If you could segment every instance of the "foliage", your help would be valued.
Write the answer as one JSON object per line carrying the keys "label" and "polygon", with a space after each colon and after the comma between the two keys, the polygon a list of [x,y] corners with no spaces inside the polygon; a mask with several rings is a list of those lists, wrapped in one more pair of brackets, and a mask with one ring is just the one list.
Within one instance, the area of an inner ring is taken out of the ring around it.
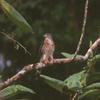
{"label": "foliage", "polygon": [[[61,53],[64,57],[69,58],[73,58],[74,56],[74,54],[71,54],[63,52]],[[77,57],[81,57],[81,55],[77,55]]]}
{"label": "foliage", "polygon": [[[83,9],[84,2],[82,1],[80,2],[76,0],[76,1],[71,0],[69,1],[67,0],[68,3],[64,3],[67,1],[63,0],[61,1],[55,0],[51,1],[41,0],[27,0],[29,1],[21,0],[11,0],[13,1],[7,0],[10,2],[16,7],[23,11],[19,11],[24,15],[25,14],[30,22],[31,22],[31,25],[27,22],[23,16],[9,3],[5,0],[0,0],[0,6],[2,10],[13,23],[17,25],[17,27],[13,26],[8,20],[4,20],[7,18],[2,14],[0,15],[0,19],[2,23],[0,23],[1,29],[3,28],[10,32],[12,31],[16,33],[11,34],[9,35],[13,35],[20,40],[26,44],[33,50],[36,46],[37,45],[36,41],[41,42],[40,39],[42,34],[46,32],[53,32],[57,40],[56,40],[58,43],[58,45],[60,40],[61,45],[57,46],[60,48],[64,47],[65,51],[65,47],[72,50],[74,50],[74,47],[71,47],[72,44],[77,42],[77,38],[79,35],[81,26],[80,23],[81,18],[79,16],[83,15],[82,14],[79,8]],[[44,75],[40,75],[41,80],[61,93],[67,94],[68,95],[72,93],[78,93],[78,95],[77,100],[81,100],[85,98],[85,100],[91,99],[99,100],[100,98],[100,73],[96,72],[95,72],[94,68],[97,61],[99,62],[100,60],[100,55],[98,54],[88,59],[87,63],[84,68],[76,73],[72,74],[68,77],[69,76],[65,77],[64,75],[64,79],[63,81],[57,78],[52,78],[49,76]],[[20,85],[12,85],[7,87],[0,91],[0,96],[2,96],[5,98],[13,98],[12,96],[18,95],[18,94],[26,92],[34,94],[36,93],[31,89]],[[93,30],[91,27],[98,26],[96,25],[100,24],[100,20],[98,18],[100,17],[98,14],[99,17],[95,17],[95,21],[88,21],[89,25],[87,32],[92,33],[96,32],[96,34],[88,35],[86,35],[90,38],[93,37],[91,38],[97,37],[99,31],[100,31],[97,27]],[[65,57],[70,58],[71,58],[75,55],[73,54],[67,53],[65,52],[60,53]],[[33,36],[30,34],[25,34],[27,33],[31,33],[33,32],[32,27],[33,27],[35,33],[38,33],[38,35],[33,35],[36,36],[37,40],[33,39]],[[87,44],[88,38],[85,42],[85,44],[84,49]],[[99,1],[96,1],[97,6]],[[74,66],[73,70],[77,67],[75,66]],[[78,58],[81,55],[77,55]],[[98,84],[97,82],[98,78],[99,80]],[[94,4],[93,0],[91,3]],[[35,43],[33,47],[33,42]],[[67,42],[67,47],[65,46]],[[23,55],[21,59],[22,61],[23,57]],[[26,63],[25,60],[24,58],[24,62]],[[34,78],[32,77],[31,81]],[[32,86],[35,83],[33,82]],[[98,22],[97,24],[94,22]],[[59,48],[59,50],[57,52],[61,50]],[[18,54],[17,56],[20,58]],[[32,58],[32,62],[33,64],[33,60]],[[82,65],[79,66],[83,67]],[[66,8],[67,5],[67,10]],[[91,11],[90,14],[91,16]],[[89,18],[92,19],[94,18]],[[18,33],[20,34],[15,34]]]}
{"label": "foliage", "polygon": [[62,93],[63,91],[63,89],[66,85],[63,81],[53,78],[43,75],[40,75],[41,79],[46,83],[55,89]]}
{"label": "foliage", "polygon": [[13,96],[26,92],[34,94],[36,93],[31,89],[28,88],[21,85],[10,85],[12,86],[8,86],[8,87],[3,89],[3,90],[0,91],[0,96],[3,98],[7,99],[12,97]]}
{"label": "foliage", "polygon": [[[95,82],[89,85],[88,84],[90,80],[91,82],[91,77],[90,79],[91,75],[90,73],[92,69],[92,68],[94,65],[92,63],[97,60],[98,61],[97,59],[93,59],[97,57],[98,57],[99,60],[99,56],[100,55],[96,55],[96,56],[92,58],[91,62],[87,62],[87,66],[85,66],[89,68],[87,69],[86,67],[86,69],[82,71],[72,75],[68,77],[63,81],[55,79],[56,78],[51,78],[47,76],[42,75],[40,76],[44,82],[48,84],[50,86],[62,93],[68,94],[67,93],[69,92],[67,91],[72,91],[78,93],[79,95],[77,98],[77,100],[83,100],[85,98],[87,100],[90,98],[92,99],[90,100],[94,100],[95,97],[95,100],[99,100],[100,98],[100,82],[96,83]],[[98,77],[99,79],[99,76],[95,76]],[[68,53],[67,57],[69,55]],[[94,79],[93,79],[94,81],[96,80]],[[65,54],[67,54],[66,52]]]}
{"label": "foliage", "polygon": [[32,32],[32,28],[31,27],[28,23],[24,18],[24,17],[21,16],[19,12],[14,9],[11,5],[4,0],[0,0],[0,4],[2,9],[4,12],[9,18],[10,20],[11,18],[11,22],[12,21],[22,29],[23,29],[24,33],[25,31],[28,32]]}

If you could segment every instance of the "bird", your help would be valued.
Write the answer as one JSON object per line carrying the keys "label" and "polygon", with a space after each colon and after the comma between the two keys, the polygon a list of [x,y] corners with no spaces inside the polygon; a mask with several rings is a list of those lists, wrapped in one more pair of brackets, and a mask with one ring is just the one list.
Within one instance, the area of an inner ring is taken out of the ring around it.
{"label": "bird", "polygon": [[42,55],[40,61],[41,62],[47,64],[48,62],[52,62],[53,60],[53,56],[55,49],[55,45],[52,37],[50,33],[46,33],[44,36],[44,39],[43,44],[41,50]]}

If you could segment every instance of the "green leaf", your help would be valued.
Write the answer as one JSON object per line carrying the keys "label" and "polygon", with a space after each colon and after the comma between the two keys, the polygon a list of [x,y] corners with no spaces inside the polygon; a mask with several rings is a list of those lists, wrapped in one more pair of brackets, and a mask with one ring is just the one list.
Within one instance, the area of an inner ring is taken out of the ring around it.
{"label": "green leaf", "polygon": [[84,100],[82,99],[87,100],[100,100],[100,90],[96,89],[92,89],[94,90],[85,91],[87,92],[83,93],[82,94],[78,96],[77,100]]}
{"label": "green leaf", "polygon": [[100,89],[100,83],[94,83],[84,88],[84,90],[96,89]]}
{"label": "green leaf", "polygon": [[60,92],[63,93],[63,88],[66,86],[63,81],[53,78],[43,75],[40,75],[41,79],[50,86]]}
{"label": "green leaf", "polygon": [[89,76],[88,80],[88,84],[96,82],[99,82],[100,80],[100,72],[95,72]]}
{"label": "green leaf", "polygon": [[[80,100],[84,98],[86,99],[87,97],[87,100],[90,99],[91,100],[99,100],[100,99],[100,83],[94,83],[90,85],[85,87],[83,90],[83,92],[78,98],[78,100]],[[98,99],[98,98],[99,98],[99,99]]]}
{"label": "green leaf", "polygon": [[100,59],[100,54],[96,55],[95,58],[94,56],[92,60],[98,61],[99,63]]}
{"label": "green leaf", "polygon": [[0,0],[0,5],[5,14],[6,14],[11,21],[13,21],[14,25],[15,24],[21,29],[25,32],[32,32],[32,28],[24,18],[25,17],[21,16],[21,14],[7,2],[4,0]]}
{"label": "green leaf", "polygon": [[66,84],[68,88],[74,91],[82,92],[82,89],[85,85],[86,87],[86,77],[87,75],[85,71],[81,71],[81,72],[74,74],[70,76],[66,79],[65,79],[64,83]]}
{"label": "green leaf", "polygon": [[[75,54],[71,54],[63,52],[61,53],[64,57],[69,58],[73,58]],[[77,59],[79,57],[81,57],[81,55],[77,55]]]}
{"label": "green leaf", "polygon": [[0,96],[4,97],[5,98],[9,98],[16,95],[21,93],[26,92],[34,94],[36,93],[31,89],[28,88],[21,85],[12,85],[10,86],[9,86],[0,91]]}

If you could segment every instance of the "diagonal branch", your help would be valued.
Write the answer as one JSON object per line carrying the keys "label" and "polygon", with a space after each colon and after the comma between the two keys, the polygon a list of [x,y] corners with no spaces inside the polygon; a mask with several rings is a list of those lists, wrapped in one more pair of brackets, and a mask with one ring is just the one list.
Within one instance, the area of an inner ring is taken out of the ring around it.
{"label": "diagonal branch", "polygon": [[42,62],[39,62],[35,64],[30,64],[26,66],[24,66],[24,68],[16,74],[10,78],[3,82],[3,83],[0,89],[4,89],[2,88],[6,87],[16,81],[22,77],[24,77],[22,76],[29,72],[35,70],[35,71],[43,69],[46,67],[47,67],[47,65],[59,64],[64,63],[76,62],[85,61],[89,58],[91,54],[96,48],[100,46],[100,37],[99,37],[88,50],[85,55],[86,56],[76,57],[73,61],[73,58],[63,58],[53,59],[53,61],[51,62],[46,63],[46,64]]}

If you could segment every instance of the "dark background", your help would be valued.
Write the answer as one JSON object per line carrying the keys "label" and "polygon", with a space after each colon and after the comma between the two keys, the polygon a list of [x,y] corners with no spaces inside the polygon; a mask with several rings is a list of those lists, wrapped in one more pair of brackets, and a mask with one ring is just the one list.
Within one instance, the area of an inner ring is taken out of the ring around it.
{"label": "dark background", "polygon": [[[3,75],[4,79],[10,77],[19,71],[23,66],[28,64],[37,62],[39,60],[40,56],[40,50],[41,44],[43,40],[43,35],[47,32],[53,33],[52,34],[53,38],[55,42],[56,46],[55,55],[54,53],[55,58],[58,58],[63,57],[60,52],[63,52],[74,53],[76,49],[81,33],[84,12],[85,0],[6,0],[21,13],[32,27],[34,32],[34,34],[30,33],[25,33],[23,32],[10,21],[7,17],[2,11],[0,8],[0,31],[1,31],[5,32],[25,46],[32,55],[31,56],[26,53],[25,52],[21,47],[18,51],[16,48],[16,44],[11,41],[1,34],[0,35],[0,54],[3,58],[3,60],[5,68],[3,71]],[[17,82],[31,88],[37,92],[37,95],[33,96],[33,95],[22,94],[15,97],[18,100],[23,100],[19,98],[29,98],[27,99],[22,99],[25,100],[34,100],[32,99],[39,100],[56,100],[54,99],[61,100],[66,100],[66,96],[54,90],[40,80],[36,80],[34,76],[35,76],[33,72],[24,76],[22,79]],[[100,0],[89,0],[89,4],[87,21],[84,40],[82,44],[81,49],[79,53],[84,55],[88,49],[90,40],[95,41],[100,35]],[[58,64],[53,67],[48,68],[43,71],[43,74],[48,75],[55,78],[63,80],[70,75],[81,70],[84,66],[84,64],[82,63],[72,63],[68,64],[63,64],[58,65]],[[11,64],[8,68],[6,62],[9,61]],[[98,49],[97,54],[99,51]],[[96,65],[99,66],[99,64]]]}

